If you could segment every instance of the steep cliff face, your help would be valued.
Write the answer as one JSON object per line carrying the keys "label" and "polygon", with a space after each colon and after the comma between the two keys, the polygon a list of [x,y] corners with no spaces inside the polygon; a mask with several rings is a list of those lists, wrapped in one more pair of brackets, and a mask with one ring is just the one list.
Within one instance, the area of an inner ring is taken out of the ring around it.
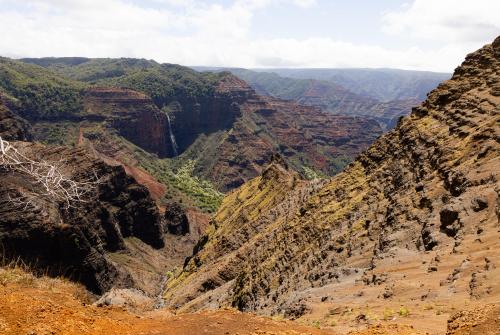
{"label": "steep cliff face", "polygon": [[[189,310],[230,305],[240,309],[297,317],[309,311],[318,315],[342,300],[353,306],[379,303],[400,297],[409,303],[414,299],[448,305],[452,299],[495,301],[500,295],[500,286],[495,279],[500,273],[496,264],[500,264],[499,242],[500,114],[500,37],[492,43],[469,55],[450,80],[431,92],[427,100],[399,123],[396,128],[378,140],[342,173],[307,195],[297,195],[297,187],[286,174],[280,173],[271,181],[263,182],[265,176],[254,179],[229,195],[215,218],[214,224],[179,277],[171,283],[167,295],[171,305]],[[265,193],[274,188],[279,192],[273,196]]]}
{"label": "steep cliff face", "polygon": [[3,255],[8,259],[20,258],[37,270],[56,275],[63,275],[83,283],[92,291],[102,292],[114,286],[133,286],[134,282],[129,274],[107,257],[107,253],[125,249],[124,237],[136,237],[155,248],[163,247],[163,229],[157,207],[144,187],[137,184],[120,166],[112,167],[97,159],[93,158],[82,149],[70,149],[63,147],[48,147],[38,144],[23,142],[12,142],[19,152],[32,160],[50,162],[59,166],[65,176],[77,181],[90,181],[92,188],[82,202],[72,203],[69,208],[63,200],[55,198],[47,193],[41,184],[27,174],[3,167],[0,171],[0,243],[3,249]]}
{"label": "steep cliff face", "polygon": [[332,115],[314,107],[302,106],[291,101],[259,96],[244,82],[233,76],[228,76],[221,81],[217,92],[235,94],[240,97],[234,105],[238,110],[241,117],[236,119],[231,128],[213,146],[211,155],[200,155],[198,163],[205,176],[215,181],[222,190],[227,191],[239,186],[244,182],[260,174],[276,152],[281,154],[292,168],[300,173],[309,171],[329,175],[337,173],[354,157],[362,150],[368,147],[383,131],[374,120],[345,116]]}
{"label": "steep cliff face", "polygon": [[103,116],[109,127],[116,129],[120,135],[145,150],[156,154],[160,157],[170,157],[174,156],[174,148],[171,141],[170,134],[169,120],[164,112],[160,111],[150,98],[142,93],[127,89],[113,88],[91,88],[86,91],[84,95],[84,104],[85,112],[90,115],[85,117],[85,121],[91,121],[93,112]]}
{"label": "steep cliff face", "polygon": [[220,131],[226,131],[232,128],[237,119],[241,117],[241,109],[240,105],[249,99],[256,98],[255,92],[244,82],[234,77],[226,77],[217,84],[213,95],[200,98],[178,97],[167,105],[167,109],[171,110],[174,133],[179,146],[179,152],[181,153],[187,149],[202,134],[208,135]]}

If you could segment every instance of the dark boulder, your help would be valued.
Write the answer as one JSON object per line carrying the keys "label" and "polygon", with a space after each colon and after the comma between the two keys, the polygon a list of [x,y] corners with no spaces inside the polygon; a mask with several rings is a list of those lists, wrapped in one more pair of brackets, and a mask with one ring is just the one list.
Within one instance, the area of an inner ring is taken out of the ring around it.
{"label": "dark boulder", "polygon": [[440,212],[440,230],[448,236],[453,237],[459,232],[460,226],[459,213],[455,209],[448,207],[444,207]]}
{"label": "dark boulder", "polygon": [[189,221],[185,211],[178,203],[169,204],[165,212],[164,219],[165,217],[165,232],[176,235],[184,235],[190,233]]}
{"label": "dark boulder", "polygon": [[488,207],[488,200],[486,197],[482,197],[482,196],[480,197],[476,197],[472,199],[471,204],[471,208],[476,212],[478,212]]}

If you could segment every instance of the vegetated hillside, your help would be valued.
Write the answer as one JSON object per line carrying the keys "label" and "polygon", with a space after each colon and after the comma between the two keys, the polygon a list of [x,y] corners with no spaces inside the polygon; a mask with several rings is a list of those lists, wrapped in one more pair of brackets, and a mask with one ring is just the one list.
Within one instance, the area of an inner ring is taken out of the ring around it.
{"label": "vegetated hillside", "polygon": [[0,58],[0,93],[11,100],[11,104],[18,107],[18,112],[24,117],[31,120],[74,117],[80,113],[83,109],[83,104],[80,93],[85,86],[84,84],[65,79],[58,76],[53,72],[40,67],[23,63],[5,58]]}
{"label": "vegetated hillside", "polygon": [[[383,102],[367,94],[354,93],[333,81],[285,77],[273,72],[255,71],[235,68],[223,69],[229,71],[247,82],[255,89],[258,94],[272,96],[282,99],[293,100],[300,104],[310,106],[317,106],[330,113],[344,115],[369,117],[377,120],[383,129],[387,130],[394,127],[399,117],[410,113],[411,108],[419,104],[424,99],[416,98],[408,98]],[[422,88],[418,96],[424,96],[431,88]],[[367,88],[372,84],[368,81]],[[436,82],[432,88],[438,86]],[[206,68],[198,68],[202,71]]]}
{"label": "vegetated hillside", "polygon": [[469,55],[452,77],[430,93],[427,100],[401,121],[396,128],[380,138],[342,173],[326,182],[304,182],[280,163],[273,164],[261,176],[245,184],[226,197],[205,237],[201,239],[192,257],[178,277],[170,282],[166,297],[170,305],[187,311],[231,305],[241,310],[313,320],[327,324],[334,321],[353,326],[378,318],[404,317],[414,313],[417,320],[407,320],[425,331],[445,331],[447,315],[453,311],[455,303],[481,304],[498,301],[500,289],[497,279],[500,274],[500,183],[500,36],[491,44]]}
{"label": "vegetated hillside", "polygon": [[425,99],[427,93],[433,89],[441,82],[450,78],[451,74],[422,71],[411,71],[395,69],[361,69],[354,68],[350,69],[265,69],[264,72],[273,72],[285,77],[304,79],[312,79],[326,81],[334,83],[343,87],[354,93],[374,98],[384,102],[395,100],[415,99],[421,101]]}
{"label": "vegetated hillside", "polygon": [[125,59],[46,58],[42,59],[25,59],[24,62],[38,64],[69,80],[78,81],[84,88],[81,94],[82,106],[75,117],[56,120],[27,118],[36,121],[33,126],[35,138],[51,143],[87,143],[98,153],[128,166],[140,167],[168,186],[165,196],[170,199],[181,200],[206,210],[214,210],[220,202],[221,194],[260,174],[274,153],[281,153],[295,170],[305,176],[330,175],[337,173],[362,150],[381,134],[381,129],[375,122],[361,118],[332,116],[315,108],[301,107],[294,103],[260,97],[244,82],[227,73],[200,73],[185,67],[138,59]]}
{"label": "vegetated hillside", "polygon": [[32,136],[29,123],[25,120],[15,114],[11,109],[12,105],[10,100],[0,93],[0,133],[4,140],[30,140]]}

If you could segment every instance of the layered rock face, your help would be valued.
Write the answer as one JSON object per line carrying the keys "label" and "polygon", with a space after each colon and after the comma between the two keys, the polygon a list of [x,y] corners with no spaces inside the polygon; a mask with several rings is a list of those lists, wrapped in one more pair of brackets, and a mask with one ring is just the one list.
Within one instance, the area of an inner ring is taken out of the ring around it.
{"label": "layered rock face", "polygon": [[233,76],[229,76],[220,83],[218,91],[222,94],[228,92],[241,98],[235,100],[239,103],[233,103],[241,115],[237,118],[228,132],[212,149],[209,157],[200,154],[199,163],[205,167],[204,175],[215,181],[220,188],[225,191],[232,189],[261,173],[274,154],[280,153],[294,170],[304,172],[304,166],[327,175],[339,172],[348,162],[377,138],[383,132],[376,121],[363,118],[333,115],[322,111],[316,107],[303,106],[294,102],[259,96],[244,82]]}
{"label": "layered rock face", "polygon": [[169,122],[165,113],[161,112],[151,99],[142,93],[127,89],[111,88],[92,88],[86,91],[84,95],[84,107],[87,114],[85,121],[92,121],[94,114],[98,114],[94,117],[98,119],[101,114],[107,122],[109,126],[118,130],[120,135],[147,151],[157,154],[160,157],[170,157],[174,156],[174,150],[170,137],[170,133]]}
{"label": "layered rock face", "polygon": [[348,301],[352,305],[399,297],[409,300],[418,299],[449,303],[450,296],[468,300],[495,301],[500,295],[499,276],[500,172],[500,72],[500,37],[492,43],[469,55],[449,80],[430,93],[428,99],[400,122],[396,128],[379,139],[342,173],[317,188],[314,184],[301,186],[292,175],[281,168],[271,168],[267,179],[265,174],[245,184],[226,198],[207,235],[201,239],[193,257],[167,292],[170,305],[189,310],[225,306],[271,314],[283,314],[288,317],[300,315],[316,306],[323,311],[334,303],[329,300]]}
{"label": "layered rock face", "polygon": [[10,143],[25,156],[35,161],[44,161],[53,163],[61,169],[65,176],[77,181],[90,181],[92,189],[82,202],[71,203],[69,208],[66,203],[47,194],[41,184],[37,182],[24,173],[6,169],[0,169],[0,243],[3,248],[3,254],[8,259],[20,258],[36,270],[56,275],[63,275],[83,283],[94,292],[103,292],[114,286],[133,286],[134,282],[128,273],[109,260],[106,253],[125,249],[124,237],[136,237],[155,248],[163,247],[163,233],[159,213],[147,190],[127,175],[121,166],[112,167],[89,155],[82,149],[71,149],[63,147],[48,147],[38,144],[22,142]]}
{"label": "layered rock face", "polygon": [[373,98],[353,93],[340,86],[334,85],[331,83],[311,80],[310,87],[303,95],[296,99],[298,103],[310,106],[318,106],[325,110],[335,114],[364,117],[368,117],[377,121],[384,130],[388,130],[395,127],[399,117],[409,114],[412,108],[418,105],[421,100],[413,98],[381,102]]}
{"label": "layered rock face", "polygon": [[219,83],[213,95],[200,98],[178,97],[167,105],[167,109],[172,111],[172,120],[174,132],[178,143],[180,152],[185,151],[202,133],[207,135],[219,131],[226,131],[232,128],[237,119],[241,116],[241,109],[240,105],[249,99],[256,98],[255,92],[243,81],[231,76],[226,78]]}

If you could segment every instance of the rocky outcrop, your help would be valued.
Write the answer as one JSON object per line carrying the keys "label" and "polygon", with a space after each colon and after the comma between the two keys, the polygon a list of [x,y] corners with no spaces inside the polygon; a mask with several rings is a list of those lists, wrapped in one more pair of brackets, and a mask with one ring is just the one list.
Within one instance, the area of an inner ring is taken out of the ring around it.
{"label": "rocky outcrop", "polygon": [[100,160],[93,158],[82,149],[70,149],[63,147],[48,147],[38,144],[22,142],[11,143],[24,155],[36,161],[55,162],[66,176],[78,181],[90,181],[93,189],[87,198],[70,206],[47,195],[43,188],[26,174],[4,169],[0,170],[0,241],[5,257],[9,259],[21,258],[24,262],[37,270],[55,275],[63,275],[83,283],[93,292],[103,292],[112,287],[128,287],[134,284],[130,276],[116,264],[109,260],[106,253],[125,249],[124,237],[136,237],[157,249],[163,246],[163,233],[159,213],[147,190],[127,175],[121,166],[111,167]]}
{"label": "rocky outcrop", "polygon": [[[343,172],[306,196],[297,196],[292,178],[288,184],[277,178],[276,184],[263,183],[263,177],[259,177],[245,184],[226,198],[205,238],[201,239],[195,255],[186,265],[183,273],[167,293],[171,305],[190,310],[229,305],[241,309],[270,314],[281,313],[301,302],[329,306],[328,299],[320,298],[326,293],[335,294],[336,300],[347,299],[351,302],[367,298],[352,293],[365,290],[363,278],[385,278],[370,291],[373,299],[393,299],[399,295],[430,300],[428,292],[434,292],[436,301],[449,301],[450,294],[466,295],[473,299],[493,300],[498,298],[500,288],[495,278],[497,269],[485,270],[484,259],[488,258],[489,264],[499,262],[499,212],[500,96],[497,91],[500,63],[500,37],[494,43],[470,54],[449,80],[430,93],[428,99],[409,116],[400,120],[396,128],[379,139]],[[429,263],[430,257],[441,266],[422,266],[422,260]],[[287,195],[283,197],[269,194],[270,190]]]}
{"label": "rocky outcrop", "polygon": [[500,310],[500,306],[491,304],[482,307],[460,311],[453,314],[448,321],[447,330],[446,335],[478,335],[482,334],[487,335],[493,335],[497,334],[500,327],[500,320],[498,317]]}
{"label": "rocky outcrop", "polygon": [[185,210],[177,203],[172,203],[167,206],[164,216],[165,222],[165,232],[176,235],[184,235],[190,233],[190,227],[188,218]]}

